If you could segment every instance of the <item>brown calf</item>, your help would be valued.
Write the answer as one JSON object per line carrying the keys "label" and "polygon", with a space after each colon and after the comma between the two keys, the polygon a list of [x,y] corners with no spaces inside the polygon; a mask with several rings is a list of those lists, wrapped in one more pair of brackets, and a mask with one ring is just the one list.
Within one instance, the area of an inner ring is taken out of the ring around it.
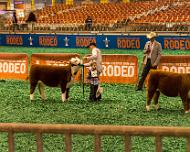
{"label": "brown calf", "polygon": [[30,78],[30,100],[34,100],[34,92],[37,85],[38,85],[40,94],[42,99],[44,100],[45,99],[44,86],[45,85],[52,87],[60,87],[61,89],[62,95],[62,99],[63,103],[67,98],[68,100],[68,95],[70,86],[74,79],[74,77],[79,69],[80,68],[79,65],[81,62],[79,58],[72,58],[70,62],[65,66],[60,66],[44,65],[40,65],[36,64],[31,66],[29,78]]}
{"label": "brown calf", "polygon": [[153,97],[154,100],[155,108],[158,109],[158,100],[160,93],[160,92],[167,96],[171,97],[175,97],[179,96],[181,97],[184,108],[185,113],[186,113],[190,112],[189,106],[190,102],[190,74],[181,74],[169,72],[161,71],[157,70],[153,70],[150,72],[150,76],[148,80],[147,89],[147,101],[146,108],[148,112],[150,109],[150,104]]}

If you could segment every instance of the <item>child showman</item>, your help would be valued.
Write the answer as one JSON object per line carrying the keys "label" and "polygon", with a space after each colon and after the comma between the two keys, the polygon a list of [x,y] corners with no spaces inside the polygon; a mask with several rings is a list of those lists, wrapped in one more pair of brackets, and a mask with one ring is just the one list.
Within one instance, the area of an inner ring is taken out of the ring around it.
{"label": "child showman", "polygon": [[87,78],[90,82],[90,98],[89,96],[90,101],[97,101],[101,99],[101,94],[103,90],[99,88],[99,74],[97,68],[97,64],[95,60],[93,60],[90,65]]}

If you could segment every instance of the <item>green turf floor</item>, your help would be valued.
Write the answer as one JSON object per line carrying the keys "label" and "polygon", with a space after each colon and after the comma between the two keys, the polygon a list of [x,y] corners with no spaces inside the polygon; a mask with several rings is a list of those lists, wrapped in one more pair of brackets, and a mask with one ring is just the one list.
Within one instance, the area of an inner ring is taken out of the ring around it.
{"label": "green turf floor", "polygon": [[[190,126],[190,114],[184,114],[182,104],[180,98],[170,98],[163,95],[159,99],[161,110],[157,111],[152,107],[150,112],[146,112],[145,108],[146,98],[146,91],[139,92],[135,92],[135,86],[126,84],[102,84],[104,91],[102,102],[97,103],[92,103],[88,101],[89,91],[89,87],[85,85],[85,96],[83,97],[81,84],[76,84],[71,88],[70,101],[63,103],[61,101],[61,93],[59,88],[54,89],[46,87],[47,101],[43,102],[42,103],[37,89],[36,92],[35,101],[31,103],[29,99],[29,83],[27,82],[12,80],[8,80],[4,82],[0,82],[0,122],[12,122],[35,123],[84,124],[101,124],[124,125],[173,126]],[[58,52],[62,53],[66,52],[79,53],[83,55],[90,53],[87,49],[71,49],[49,48],[36,48],[14,47],[4,47],[0,46],[0,52],[20,52],[30,54],[40,52]],[[31,134],[16,134],[16,152],[36,152],[35,140],[35,136]],[[64,137],[61,135],[43,135],[44,145],[44,152],[59,152],[64,151]],[[118,136],[114,137],[106,136],[102,138],[102,152],[121,152],[124,150],[123,139]],[[77,135],[73,137],[73,152],[89,152],[93,151],[93,136],[81,136]],[[154,138],[150,137],[145,138],[141,137],[134,137],[132,149],[133,152],[155,152],[154,142]],[[163,151],[168,152],[185,152],[186,141],[182,138],[164,138],[163,143]],[[133,54],[138,56],[140,64],[143,55],[142,50],[102,50],[102,54]],[[6,134],[0,134],[0,152],[8,151],[7,148],[7,139]],[[183,51],[177,50],[173,51],[169,50],[164,50],[162,54],[171,54],[175,55],[186,54],[190,54],[190,51]]]}

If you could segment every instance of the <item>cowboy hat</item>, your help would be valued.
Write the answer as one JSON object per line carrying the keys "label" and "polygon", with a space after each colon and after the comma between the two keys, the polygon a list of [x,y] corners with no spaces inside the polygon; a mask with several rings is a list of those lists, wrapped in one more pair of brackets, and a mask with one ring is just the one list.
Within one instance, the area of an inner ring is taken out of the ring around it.
{"label": "cowboy hat", "polygon": [[150,33],[146,35],[148,39],[150,39],[156,37],[158,35],[154,32],[150,32]]}

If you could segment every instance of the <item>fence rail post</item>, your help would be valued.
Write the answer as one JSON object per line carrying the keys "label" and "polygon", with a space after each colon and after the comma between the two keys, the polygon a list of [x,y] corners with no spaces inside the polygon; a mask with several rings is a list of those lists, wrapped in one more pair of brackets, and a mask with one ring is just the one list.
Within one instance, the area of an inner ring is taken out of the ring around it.
{"label": "fence rail post", "polygon": [[190,152],[190,137],[188,137],[187,140],[187,152]]}
{"label": "fence rail post", "polygon": [[156,148],[156,152],[162,152],[162,145],[161,136],[156,136],[155,139]]}
{"label": "fence rail post", "polygon": [[32,133],[36,135],[36,138],[37,152],[42,152],[43,150],[43,133],[45,134],[49,133],[58,134],[64,134],[65,136],[66,152],[71,152],[72,150],[72,135],[78,134],[85,135],[89,135],[94,136],[94,151],[96,152],[100,152],[101,150],[101,137],[104,136],[108,135],[119,136],[117,135],[124,137],[125,151],[126,152],[130,152],[132,149],[132,137],[135,136],[142,136],[144,137],[151,136],[155,137],[155,151],[158,152],[162,152],[162,138],[165,137],[171,137],[169,136],[178,137],[182,137],[186,139],[187,141],[187,152],[190,152],[190,127],[170,127],[164,126],[166,127],[156,126],[124,126],[102,125],[85,125],[67,124],[69,125],[63,124],[34,124],[14,123],[0,123],[0,133],[3,132],[9,133],[7,134],[8,140],[7,138],[9,152],[14,152],[14,134],[19,133]]}
{"label": "fence rail post", "polygon": [[100,152],[101,150],[101,136],[97,134],[95,136],[95,152]]}
{"label": "fence rail post", "polygon": [[72,150],[72,137],[70,133],[66,133],[68,134],[65,134],[65,140],[66,152],[71,152]]}
{"label": "fence rail post", "polygon": [[131,136],[127,135],[125,137],[125,152],[131,152]]}
{"label": "fence rail post", "polygon": [[43,152],[43,145],[42,134],[40,133],[36,133],[36,138],[37,148],[37,152]]}
{"label": "fence rail post", "polygon": [[9,148],[9,152],[14,152],[14,134],[11,130],[11,132],[8,132],[8,140]]}

